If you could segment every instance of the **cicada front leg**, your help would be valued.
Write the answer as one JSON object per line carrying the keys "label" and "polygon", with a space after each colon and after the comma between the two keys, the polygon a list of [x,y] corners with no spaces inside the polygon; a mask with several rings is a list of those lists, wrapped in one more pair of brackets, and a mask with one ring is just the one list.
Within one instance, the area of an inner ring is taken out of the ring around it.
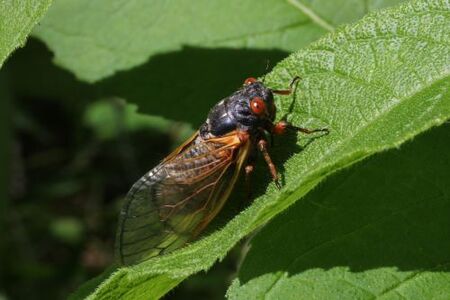
{"label": "cicada front leg", "polygon": [[[323,132],[328,135],[329,131],[327,128],[313,129],[304,128],[293,125],[286,121],[287,117],[287,114],[282,117],[280,122],[272,125],[271,133],[277,135],[285,134],[284,133],[289,130],[302,132],[308,134],[319,132]],[[295,101],[295,92],[297,84],[301,78],[299,76],[295,76],[292,80],[290,84],[288,89],[280,90],[272,90],[273,93],[281,95],[289,95],[294,94],[293,100],[289,108],[289,111],[292,111]]]}
{"label": "cicada front leg", "polygon": [[[273,135],[280,135],[284,134],[288,131],[299,131],[308,134],[319,132],[322,132],[328,135],[329,131],[327,128],[311,129],[295,126],[283,120],[271,125],[271,130],[269,131],[271,135],[272,143],[273,141]],[[272,177],[277,187],[277,188],[281,189],[281,186],[279,182],[279,178],[278,173],[274,164],[269,154],[268,149],[268,144],[266,139],[262,138],[257,142],[257,149],[262,153],[265,160],[269,168]]]}
{"label": "cicada front leg", "polygon": [[293,93],[294,89],[294,87],[298,82],[301,78],[299,76],[295,76],[292,80],[290,84],[288,89],[276,90],[272,90],[273,93],[280,95],[289,95]]}
{"label": "cicada front leg", "polygon": [[296,126],[295,126],[286,121],[282,120],[273,125],[272,130],[272,134],[279,135],[285,134],[288,131],[298,131],[306,134],[310,134],[318,132],[323,132],[328,135],[329,131],[327,128],[310,129]]}

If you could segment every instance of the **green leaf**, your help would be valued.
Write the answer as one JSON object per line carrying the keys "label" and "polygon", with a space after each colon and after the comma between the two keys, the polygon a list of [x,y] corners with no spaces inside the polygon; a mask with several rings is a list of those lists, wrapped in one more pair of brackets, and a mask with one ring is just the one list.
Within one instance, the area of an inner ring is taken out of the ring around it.
{"label": "green leaf", "polygon": [[5,60],[10,54],[13,51],[24,44],[28,35],[34,26],[43,16],[52,2],[51,0],[23,0],[19,1],[0,1],[0,68]]}
{"label": "green leaf", "polygon": [[447,173],[450,168],[450,126],[447,124],[420,137],[398,150],[392,150],[333,177],[272,222],[252,239],[250,249],[236,279],[228,291],[228,299],[439,299],[447,299],[450,294],[450,178]]}
{"label": "green leaf", "polygon": [[254,1],[244,0],[151,1],[141,0],[113,1],[68,0],[56,2],[34,35],[46,43],[55,53],[55,63],[72,71],[78,78],[91,82],[104,78],[120,70],[126,70],[143,63],[155,54],[179,50],[186,45],[212,48],[223,47],[257,49],[273,48],[290,51],[296,50],[315,40],[341,23],[357,20],[371,10],[400,2],[399,0],[365,1],[361,0],[315,1],[291,0],[287,1],[271,0],[259,0],[256,6]]}
{"label": "green leaf", "polygon": [[130,132],[142,129],[149,129],[161,133],[177,136],[178,144],[189,138],[195,132],[189,125],[171,121],[159,116],[146,115],[138,113],[136,104],[127,104],[123,99],[117,98],[111,99],[104,99],[96,101],[88,105],[84,117],[84,123],[94,131],[100,140],[106,140],[116,138],[124,131]]}
{"label": "green leaf", "polygon": [[71,244],[75,244],[79,242],[82,238],[84,229],[83,225],[80,220],[72,217],[61,217],[54,220],[50,225],[50,233],[58,239],[64,242]]}
{"label": "green leaf", "polygon": [[[353,25],[343,27],[305,49],[294,54],[279,64],[266,78],[267,85],[277,88],[285,87],[296,74],[302,76],[291,121],[309,127],[326,127],[330,129],[330,135],[316,139],[300,135],[297,140],[281,138],[271,152],[284,177],[284,187],[280,192],[272,185],[245,210],[226,224],[224,228],[179,251],[147,261],[135,266],[119,268],[91,294],[91,299],[121,298],[125,299],[158,298],[191,274],[208,269],[241,239],[301,198],[328,175],[378,152],[397,146],[419,133],[442,123],[450,117],[449,77],[450,45],[450,4],[445,1],[413,1],[395,8],[371,14]],[[277,102],[281,116],[287,109],[291,101],[290,97],[278,97]]]}

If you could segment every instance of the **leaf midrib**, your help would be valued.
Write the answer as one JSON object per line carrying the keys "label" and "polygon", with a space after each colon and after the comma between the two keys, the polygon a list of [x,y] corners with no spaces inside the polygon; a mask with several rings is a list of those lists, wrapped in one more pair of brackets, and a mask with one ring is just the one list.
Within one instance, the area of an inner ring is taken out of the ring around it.
{"label": "leaf midrib", "polygon": [[300,11],[305,15],[309,17],[311,20],[313,22],[322,28],[329,32],[333,32],[335,29],[333,25],[332,25],[323,18],[318,15],[311,9],[299,1],[297,0],[287,0],[288,3]]}
{"label": "leaf midrib", "polygon": [[396,292],[398,293],[397,289],[405,284],[406,284],[415,279],[427,273],[425,272],[431,272],[445,267],[450,266],[450,262],[445,262],[447,263],[442,263],[435,266],[435,267],[423,269],[424,270],[420,270],[401,280],[396,284],[388,288],[378,295],[376,296],[379,298],[391,292]]}

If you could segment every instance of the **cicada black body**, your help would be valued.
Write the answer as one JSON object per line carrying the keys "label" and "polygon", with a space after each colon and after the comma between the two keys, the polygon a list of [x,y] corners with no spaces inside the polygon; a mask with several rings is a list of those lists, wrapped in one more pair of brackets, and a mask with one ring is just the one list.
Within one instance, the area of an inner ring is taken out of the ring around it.
{"label": "cicada black body", "polygon": [[288,90],[273,90],[253,78],[248,78],[244,83],[243,87],[230,96],[217,103],[211,110],[206,121],[194,135],[159,164],[136,182],[128,193],[126,202],[120,214],[116,243],[118,260],[123,264],[131,264],[172,251],[195,239],[217,214],[225,203],[243,167],[247,175],[253,171],[253,164],[249,159],[255,152],[261,151],[275,182],[279,187],[276,169],[267,151],[266,134],[281,134],[290,129],[308,133],[327,130],[323,129],[310,130],[293,126],[285,121],[274,123],[276,112],[273,93],[286,95],[291,93],[295,78]]}

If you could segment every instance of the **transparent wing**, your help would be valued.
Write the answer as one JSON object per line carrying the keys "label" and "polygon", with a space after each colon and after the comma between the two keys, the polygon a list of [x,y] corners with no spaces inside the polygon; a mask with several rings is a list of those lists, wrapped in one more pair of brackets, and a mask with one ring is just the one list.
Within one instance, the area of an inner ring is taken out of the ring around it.
{"label": "transparent wing", "polygon": [[234,132],[224,137],[210,140],[204,140],[197,135],[188,143],[178,149],[159,165],[145,175],[133,185],[127,196],[127,200],[120,214],[116,243],[117,256],[123,264],[131,264],[178,249],[199,234],[219,211],[228,197],[235,182],[240,169],[248,154],[249,143],[242,144]]}

